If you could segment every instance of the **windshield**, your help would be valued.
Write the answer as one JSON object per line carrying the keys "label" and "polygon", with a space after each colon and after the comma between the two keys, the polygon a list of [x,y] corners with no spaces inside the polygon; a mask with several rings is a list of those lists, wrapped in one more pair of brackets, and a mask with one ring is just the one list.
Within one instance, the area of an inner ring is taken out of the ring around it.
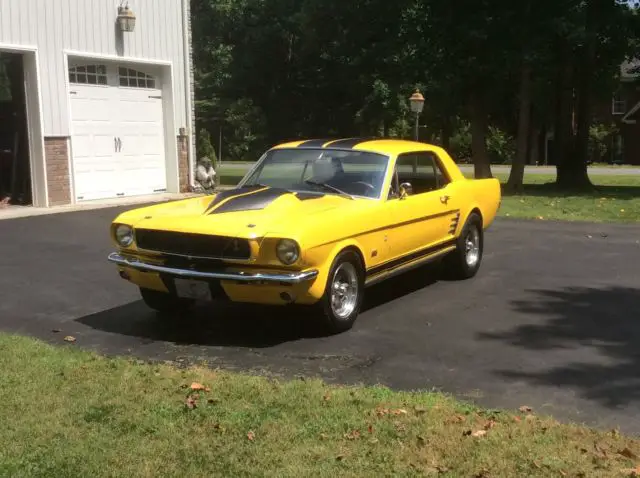
{"label": "windshield", "polygon": [[263,157],[254,170],[240,183],[240,187],[255,185],[261,185],[286,189],[295,191],[314,192],[326,194],[339,194],[376,199],[380,197],[389,159],[388,157],[377,153],[326,149],[301,149],[292,148],[271,150]]}

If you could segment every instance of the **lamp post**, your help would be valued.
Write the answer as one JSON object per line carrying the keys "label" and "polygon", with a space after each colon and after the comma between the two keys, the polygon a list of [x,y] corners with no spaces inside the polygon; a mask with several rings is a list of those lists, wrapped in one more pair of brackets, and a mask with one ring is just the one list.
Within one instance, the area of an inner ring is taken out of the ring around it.
{"label": "lamp post", "polygon": [[416,114],[415,121],[415,140],[418,141],[419,139],[419,116],[423,110],[425,100],[423,96],[418,89],[413,94],[409,99],[411,110]]}

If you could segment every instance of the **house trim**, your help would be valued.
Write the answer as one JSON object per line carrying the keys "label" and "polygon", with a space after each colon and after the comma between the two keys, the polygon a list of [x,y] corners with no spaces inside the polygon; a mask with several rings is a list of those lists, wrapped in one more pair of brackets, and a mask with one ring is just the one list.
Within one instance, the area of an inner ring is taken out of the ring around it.
{"label": "house trim", "polygon": [[44,122],[42,104],[40,65],[38,47],[31,45],[20,45],[0,43],[0,51],[23,54],[23,72],[25,88],[25,106],[27,121],[29,152],[29,164],[32,204],[37,207],[49,207],[45,148],[43,130]]}
{"label": "house trim", "polygon": [[622,122],[626,124],[636,124],[638,120],[632,119],[630,119],[630,117],[640,110],[640,102],[638,102],[635,106],[628,111],[622,118],[621,121]]}

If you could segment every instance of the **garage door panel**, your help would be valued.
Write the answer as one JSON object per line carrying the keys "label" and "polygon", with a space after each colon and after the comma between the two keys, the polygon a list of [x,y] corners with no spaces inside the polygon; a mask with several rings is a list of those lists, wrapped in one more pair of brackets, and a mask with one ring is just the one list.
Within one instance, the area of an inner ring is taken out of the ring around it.
{"label": "garage door panel", "polygon": [[[78,200],[96,199],[128,195],[150,194],[166,189],[166,168],[163,109],[160,89],[132,87],[127,79],[126,86],[106,85],[106,80],[99,85],[71,84],[72,147],[75,189]],[[146,77],[140,86],[155,86],[153,77]],[[79,78],[78,72],[69,74],[75,79]],[[128,74],[138,74],[130,69]]]}

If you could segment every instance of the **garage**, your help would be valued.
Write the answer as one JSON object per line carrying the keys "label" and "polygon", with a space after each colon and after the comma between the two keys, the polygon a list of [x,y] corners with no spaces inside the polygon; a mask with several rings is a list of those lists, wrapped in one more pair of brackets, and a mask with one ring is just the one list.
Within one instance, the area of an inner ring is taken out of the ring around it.
{"label": "garage", "polygon": [[158,71],[152,67],[125,65],[107,62],[86,62],[76,61],[69,68],[69,96],[71,123],[71,149],[74,193],[76,201],[82,201],[159,193],[167,191],[167,176],[162,93]]}

